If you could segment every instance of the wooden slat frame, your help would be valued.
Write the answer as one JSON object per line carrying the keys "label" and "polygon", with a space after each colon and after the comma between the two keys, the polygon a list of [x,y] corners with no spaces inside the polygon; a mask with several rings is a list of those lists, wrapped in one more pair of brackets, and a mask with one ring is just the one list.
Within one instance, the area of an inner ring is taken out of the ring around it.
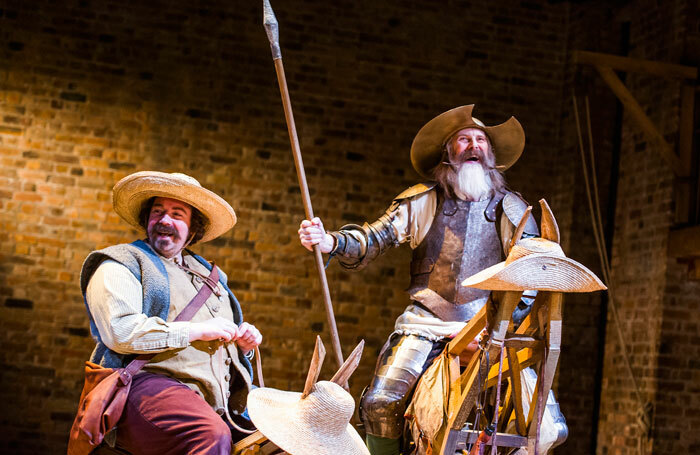
{"label": "wooden slat frame", "polygon": [[573,59],[575,63],[586,64],[609,67],[613,69],[628,72],[638,72],[645,73],[670,79],[686,79],[693,80],[697,79],[698,73],[697,68],[687,66],[647,60],[624,57],[608,54],[585,51],[573,51]]}
{"label": "wooden slat frame", "polygon": [[[439,455],[453,455],[457,444],[460,439],[459,434],[469,414],[474,406],[480,387],[476,380],[479,372],[485,379],[489,366],[478,361],[478,356],[473,356],[465,371],[459,378],[460,392],[456,402],[453,399],[452,392],[445,439],[439,451]],[[520,300],[521,292],[499,292],[499,305],[493,320],[490,333],[491,338],[488,350],[490,359],[496,359],[498,353],[503,346],[508,328],[511,324],[511,315]],[[469,339],[466,334],[454,344],[465,347],[479,332],[483,325]],[[462,331],[466,332],[476,330],[474,326],[468,326]],[[486,314],[489,304],[484,306],[484,316]],[[456,355],[456,348],[452,348]]]}
{"label": "wooden slat frame", "polygon": [[[528,441],[529,447],[533,447],[536,442],[539,423],[541,421],[546,403],[553,381],[560,354],[562,321],[562,307],[563,293],[539,291],[548,297],[547,302],[549,318],[546,330],[547,344],[547,349],[541,374],[538,375],[537,385],[533,394],[533,398],[530,404],[530,411],[528,417]],[[542,400],[537,399],[542,394]]]}
{"label": "wooden slat frame", "polygon": [[624,84],[610,67],[604,66],[596,66],[597,70],[603,79],[618,98],[627,111],[642,129],[650,143],[659,145],[662,157],[669,165],[676,175],[681,176],[687,176],[690,170],[684,169],[679,158],[674,152],[671,146],[666,140],[646,114],[634,97]]}
{"label": "wooden slat frame", "polygon": [[[698,75],[698,68],[674,64],[584,51],[574,51],[573,56],[574,63],[594,65],[601,76],[625,107],[628,112],[641,128],[651,142],[659,145],[663,159],[669,164],[676,175],[680,177],[687,177],[691,175],[692,144],[692,127],[694,104],[694,87],[686,82],[696,80]],[[675,80],[681,80],[681,107],[678,154],[673,149],[656,127],[646,115],[632,94],[617,76],[613,70],[629,72],[639,72]]]}
{"label": "wooden slat frame", "polygon": [[273,453],[276,451],[280,453],[280,449],[268,440],[260,431],[256,431],[235,444],[231,452],[232,455],[265,455]]}
{"label": "wooden slat frame", "polygon": [[[479,332],[483,325],[469,324],[447,348],[451,358],[450,371],[451,378],[447,430],[438,453],[442,455],[452,454],[456,449],[464,447],[465,432],[461,431],[469,414],[473,409],[479,389],[476,379],[481,368],[482,377],[486,377],[486,388],[493,387],[497,383],[499,365],[497,355],[501,347],[505,347],[507,356],[502,368],[502,374],[508,374],[510,384],[499,416],[504,420],[499,427],[504,428],[511,413],[515,413],[517,435],[508,435],[508,443],[519,443],[521,447],[528,446],[528,453],[534,453],[538,430],[559,359],[561,340],[563,293],[540,291],[529,314],[514,334],[509,332],[512,328],[511,315],[520,298],[521,292],[499,293],[501,302],[496,313],[489,322],[492,326],[491,339],[488,350],[490,358],[495,361],[494,365],[480,365],[479,356],[473,356],[469,364],[461,375],[457,376],[458,355]],[[527,419],[524,414],[522,399],[521,370],[538,363],[540,364],[537,383],[530,404]],[[486,306],[479,316],[482,324],[487,314]],[[499,433],[497,446],[502,446],[502,437]],[[537,398],[543,396],[542,404]]]}
{"label": "wooden slat frame", "polygon": [[448,343],[447,348],[449,354],[458,355],[463,352],[475,337],[483,330],[486,325],[486,309],[490,302],[490,298],[488,303],[481,308],[479,312],[473,317],[470,320],[464,328]]}
{"label": "wooden slat frame", "polygon": [[685,168],[690,170],[692,165],[692,147],[694,126],[695,86],[688,84],[681,85],[681,101],[679,132],[679,154],[681,163]]}
{"label": "wooden slat frame", "polygon": [[[542,360],[542,353],[544,348],[544,344],[539,349],[525,348],[520,350],[515,354],[518,360],[517,364],[519,368],[518,371],[533,365],[541,360]],[[499,365],[497,363],[491,366],[486,384],[486,388],[495,386],[497,382]],[[503,374],[509,373],[511,372],[510,365],[510,359],[504,361],[503,370],[502,369]]]}

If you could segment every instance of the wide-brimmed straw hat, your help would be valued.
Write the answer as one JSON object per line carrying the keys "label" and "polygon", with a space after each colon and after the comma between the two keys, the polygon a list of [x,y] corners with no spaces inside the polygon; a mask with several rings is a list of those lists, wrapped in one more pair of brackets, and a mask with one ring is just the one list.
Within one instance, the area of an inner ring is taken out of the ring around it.
{"label": "wide-brimmed straw hat", "polygon": [[432,119],[421,128],[414,139],[411,149],[411,161],[413,166],[420,175],[429,179],[434,178],[432,171],[442,160],[447,141],[457,132],[465,128],[477,128],[483,130],[490,140],[495,156],[497,167],[502,170],[509,168],[518,160],[524,148],[525,140],[524,130],[518,120],[514,117],[499,125],[493,126],[486,126],[476,118],[472,117],[473,104],[458,107],[443,113]]}
{"label": "wide-brimmed straw hat", "polygon": [[302,393],[285,391],[269,388],[256,388],[249,393],[247,404],[250,417],[260,432],[281,449],[293,455],[328,455],[333,454],[344,455],[369,454],[363,440],[349,422],[353,414],[355,406],[352,396],[339,385],[329,381],[320,381],[315,383],[306,397],[302,399]]}
{"label": "wide-brimmed straw hat", "polygon": [[186,203],[199,210],[206,219],[203,236],[199,242],[205,242],[213,239],[225,233],[235,225],[237,220],[234,210],[225,200],[210,190],[203,188],[195,178],[179,173],[167,173],[152,171],[142,171],[130,175],[120,180],[113,188],[113,208],[126,222],[137,228],[141,227],[139,216],[143,203],[153,197],[163,197],[175,199]]}
{"label": "wide-brimmed straw hat", "polygon": [[565,256],[560,246],[550,241],[539,238],[529,238],[522,240],[514,246],[505,261],[488,268],[464,280],[461,285],[480,289],[510,291],[539,290],[561,292],[589,292],[606,289],[604,285],[596,275],[583,265]]}
{"label": "wide-brimmed straw hat", "polygon": [[[513,244],[505,261],[490,267],[462,281],[463,286],[489,290],[512,291],[537,290],[559,292],[590,292],[607,289],[601,280],[590,270],[578,262],[566,257],[559,244],[559,232],[554,217],[545,201],[541,199],[542,215],[541,229],[543,238],[530,238],[519,240]],[[513,238],[519,238],[522,233],[520,225]],[[529,208],[523,218],[529,217]]]}

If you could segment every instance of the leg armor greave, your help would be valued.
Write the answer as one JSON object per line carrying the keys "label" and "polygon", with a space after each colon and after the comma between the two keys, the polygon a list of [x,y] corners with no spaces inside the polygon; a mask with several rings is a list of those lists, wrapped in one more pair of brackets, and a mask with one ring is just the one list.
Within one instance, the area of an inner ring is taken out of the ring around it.
{"label": "leg armor greave", "polygon": [[360,415],[367,433],[375,436],[396,439],[401,436],[403,428],[407,397],[413,389],[419,377],[429,365],[429,361],[437,355],[445,344],[431,341],[415,335],[395,335],[390,337],[380,353],[372,382],[361,399],[360,408]]}

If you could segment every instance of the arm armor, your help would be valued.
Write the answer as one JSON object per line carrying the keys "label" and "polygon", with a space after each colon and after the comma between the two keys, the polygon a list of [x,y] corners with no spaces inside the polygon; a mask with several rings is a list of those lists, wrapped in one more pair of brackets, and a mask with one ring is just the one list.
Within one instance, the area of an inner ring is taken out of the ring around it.
{"label": "arm armor", "polygon": [[[372,224],[356,225],[345,225],[338,231],[328,233],[336,239],[336,245],[331,254],[339,256],[339,261],[342,267],[347,269],[360,270],[377,257],[385,252],[391,247],[395,247],[399,244],[395,230],[392,223],[391,209]],[[358,240],[354,235],[359,235],[363,238],[364,242]]]}

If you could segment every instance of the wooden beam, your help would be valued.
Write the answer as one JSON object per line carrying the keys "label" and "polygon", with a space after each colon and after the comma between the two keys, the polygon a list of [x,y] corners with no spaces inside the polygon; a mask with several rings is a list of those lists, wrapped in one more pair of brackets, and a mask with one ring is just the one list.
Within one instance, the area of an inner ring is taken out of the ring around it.
{"label": "wooden beam", "polygon": [[640,72],[672,79],[688,79],[693,80],[697,79],[697,68],[693,67],[647,60],[624,57],[607,54],[584,51],[573,51],[573,59],[575,63],[590,64],[597,66],[603,66],[622,71],[629,72]]}
{"label": "wooden beam", "polygon": [[513,348],[507,348],[508,363],[511,367],[509,370],[511,390],[511,397],[514,408],[516,428],[517,433],[522,436],[526,436],[527,432],[522,400],[521,367],[517,354],[517,350]]}
{"label": "wooden beam", "polygon": [[693,131],[695,96],[695,87],[684,83],[681,87],[681,101],[679,135],[679,154],[682,167],[690,170],[692,165],[692,153]]}
{"label": "wooden beam", "polygon": [[682,229],[674,230],[669,233],[668,252],[668,256],[681,259],[686,258],[700,257],[700,226],[696,225]]}
{"label": "wooden beam", "polygon": [[[527,438],[507,433],[499,433],[496,434],[497,438],[497,447],[521,447],[525,446],[527,442]],[[461,431],[461,435],[464,440],[462,443],[457,445],[457,449],[464,449],[466,444],[473,444],[478,438],[480,431],[470,430]],[[488,446],[492,445],[493,438],[485,444]]]}
{"label": "wooden beam", "polygon": [[259,431],[257,431],[241,440],[235,444],[232,450],[233,455],[250,453],[251,450],[255,453],[256,448],[268,439]]}
{"label": "wooden beam", "polygon": [[313,386],[316,382],[320,373],[321,369],[326,353],[325,348],[319,335],[317,335],[315,346],[310,366],[308,371],[304,389],[301,398],[302,399],[306,398],[311,393]]}
{"label": "wooden beam", "polygon": [[527,347],[536,348],[540,348],[544,341],[530,336],[516,335],[508,335],[504,342],[505,346],[510,348],[514,348],[518,350]]}
{"label": "wooden beam", "polygon": [[[462,375],[460,379],[462,386],[462,394],[452,413],[448,418],[447,428],[459,431],[464,425],[469,414],[474,406],[480,387],[476,380],[478,372],[482,378],[486,378],[488,373],[488,365],[476,362],[477,356],[473,356],[468,367]],[[490,359],[495,359],[503,344],[513,311],[519,302],[522,291],[508,291],[501,294],[493,324],[489,329],[490,343],[487,351]],[[452,448],[446,443],[440,450],[439,455],[446,455]]]}
{"label": "wooden beam", "polygon": [[331,382],[333,382],[348,390],[347,384],[350,377],[359,365],[365,343],[363,338],[358,344],[350,355],[348,356],[343,364],[331,379]]}
{"label": "wooden beam", "polygon": [[447,349],[449,354],[460,355],[475,338],[486,326],[486,312],[489,302],[486,303],[474,317],[472,317],[465,327],[448,343]]}
{"label": "wooden beam", "polygon": [[[527,423],[529,426],[529,433],[530,439],[536,438],[538,430],[537,426],[541,425],[542,418],[548,395],[552,385],[560,354],[562,319],[562,300],[563,294],[559,292],[546,292],[549,299],[548,305],[549,309],[549,315],[547,327],[547,350],[542,373],[538,378],[537,386],[537,393],[534,393],[530,407]],[[538,393],[542,393],[542,399],[538,400]],[[540,381],[544,382],[540,391]]]}
{"label": "wooden beam", "polygon": [[[539,349],[525,348],[517,351],[518,366],[520,371],[538,362],[542,359],[542,348]],[[497,382],[499,365],[500,364],[496,363],[489,369],[486,385],[487,388],[494,386]],[[504,361],[502,374],[510,374],[510,357]]]}
{"label": "wooden beam", "polygon": [[663,136],[645,113],[637,101],[624,84],[610,67],[600,66],[595,66],[601,76],[622,103],[627,111],[642,129],[651,144],[658,145],[662,156],[677,176],[684,177],[689,175],[690,169],[684,168],[681,164],[680,160]]}

